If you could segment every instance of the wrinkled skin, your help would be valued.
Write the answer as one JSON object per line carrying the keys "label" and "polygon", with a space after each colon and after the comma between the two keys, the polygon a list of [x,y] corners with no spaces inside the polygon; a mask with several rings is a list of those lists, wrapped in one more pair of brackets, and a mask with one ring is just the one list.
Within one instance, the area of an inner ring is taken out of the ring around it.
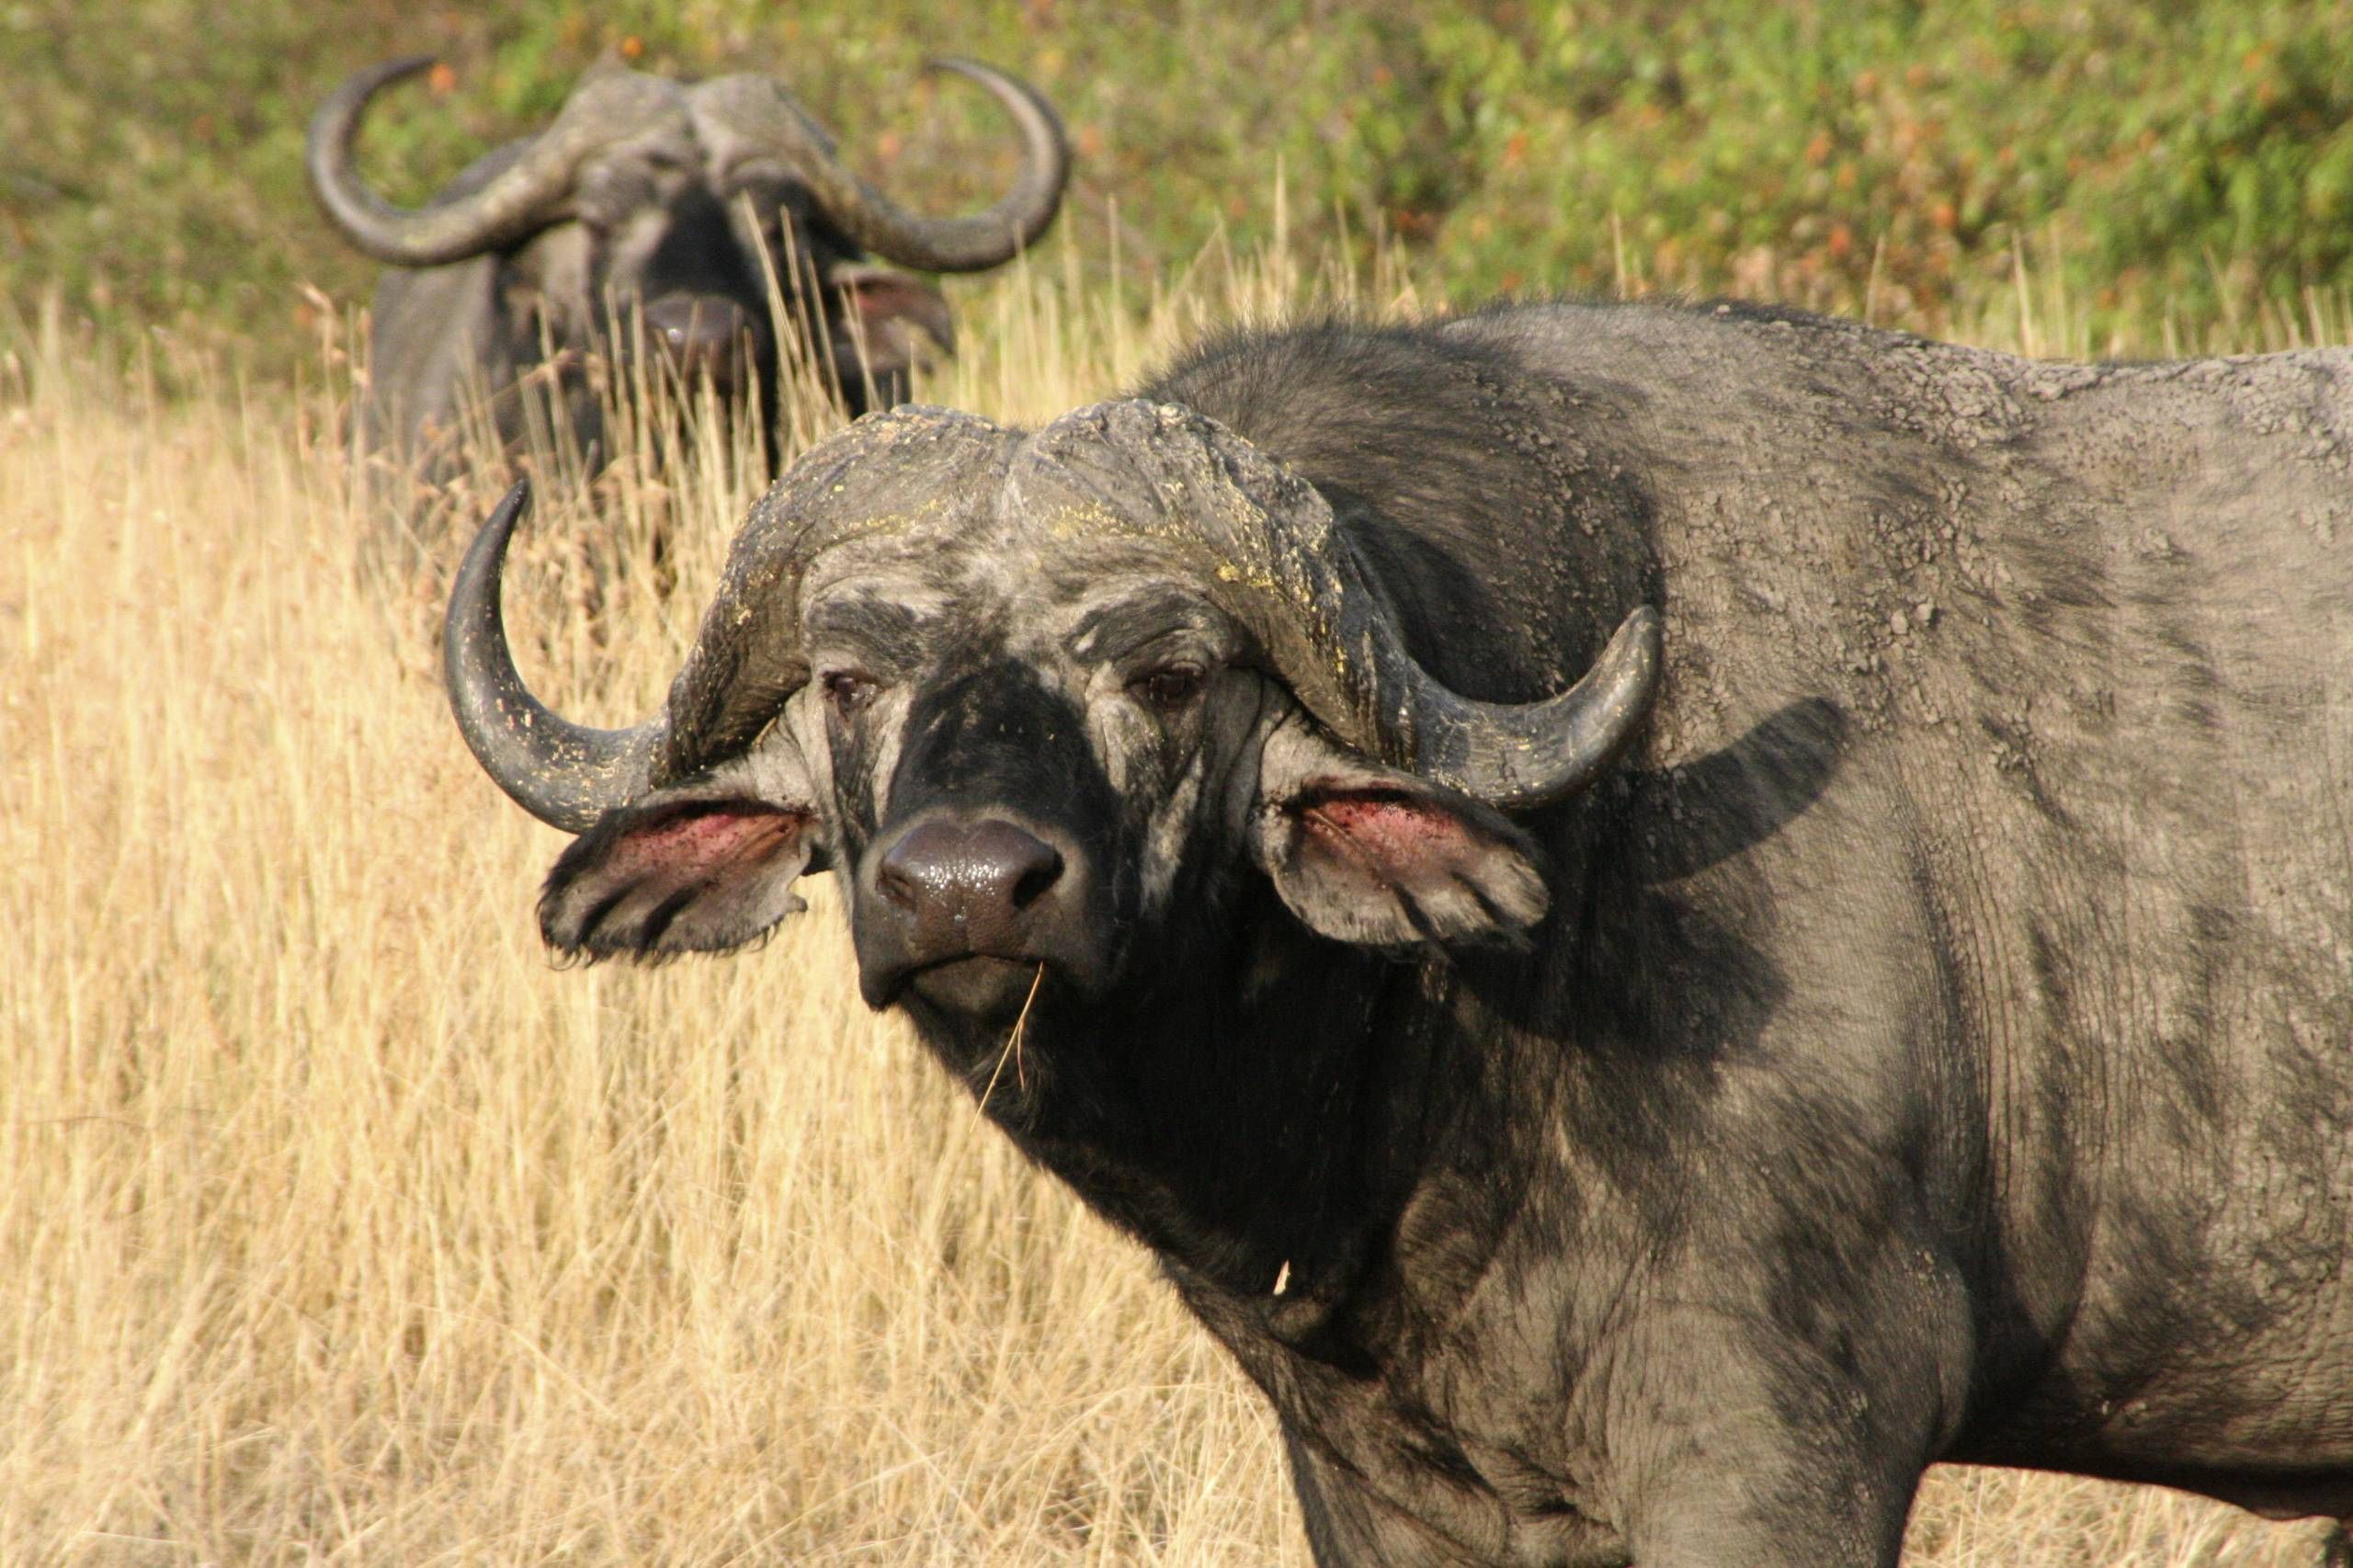
{"label": "wrinkled skin", "polygon": [[[1023,1009],[1024,1075],[997,1081],[985,1110],[1021,1147],[1154,1251],[1189,1306],[1275,1403],[1318,1563],[1893,1564],[1920,1471],[1944,1460],[2031,1465],[2198,1489],[2279,1517],[2353,1509],[2353,358],[2338,352],[2140,367],[2045,366],[1776,312],[1521,307],[1410,329],[1323,328],[1213,343],[1142,392],[1028,435],[930,409],[871,418],[797,464],[754,515],[669,705],[651,773],[563,854],[542,895],[542,930],[563,951],[642,956],[739,946],[792,910],[795,876],[828,865],[845,878],[862,984],[977,1093]],[[1176,471],[1161,455],[1232,435],[1313,485],[1427,668],[1463,693],[1525,704],[1576,677],[1633,605],[1665,609],[1666,675],[1628,751],[1589,788],[1506,814],[1338,737],[1154,518],[1239,505],[1212,465]]]}
{"label": "wrinkled skin", "polygon": [[[507,445],[558,438],[545,425],[551,410],[570,427],[565,438],[585,452],[601,441],[604,401],[640,372],[690,387],[707,378],[728,403],[777,414],[783,375],[824,376],[851,414],[904,400],[912,373],[953,353],[953,329],[945,298],[927,281],[874,262],[790,165],[752,145],[709,106],[746,78],[687,86],[612,70],[586,81],[566,110],[574,119],[602,112],[613,123],[533,219],[444,265],[388,267],[375,294],[369,373],[359,421],[363,445],[432,477],[460,462],[465,402],[487,394],[497,437]],[[532,153],[533,138],[495,148],[459,176],[425,210],[447,210],[478,198]],[[1024,242],[1051,214],[1063,175],[1058,164],[1041,176],[1052,187],[1024,225]],[[313,130],[313,185],[323,189],[333,176],[318,171],[328,130]],[[803,120],[808,143],[832,154],[830,139]],[[791,323],[779,344],[775,299]],[[551,390],[522,391],[536,370]]]}

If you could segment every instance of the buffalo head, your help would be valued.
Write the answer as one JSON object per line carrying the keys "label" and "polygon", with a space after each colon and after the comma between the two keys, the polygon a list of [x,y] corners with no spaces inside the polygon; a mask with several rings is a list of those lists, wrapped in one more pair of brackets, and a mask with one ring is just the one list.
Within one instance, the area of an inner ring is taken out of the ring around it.
{"label": "buffalo head", "polygon": [[375,95],[434,63],[418,56],[361,71],[329,97],[313,118],[307,146],[311,179],[327,214],[355,247],[392,267],[459,280],[414,301],[378,295],[378,364],[370,398],[400,405],[371,418],[380,443],[406,438],[396,425],[448,416],[460,361],[483,372],[494,392],[555,351],[591,349],[621,359],[641,340],[661,347],[677,369],[739,393],[756,383],[772,412],[780,357],[771,328],[771,280],[852,410],[903,399],[911,369],[953,343],[946,304],[935,289],[865,258],[935,272],[983,270],[1006,262],[1036,238],[1055,214],[1068,170],[1064,138],[1051,106],[1021,81],[968,60],[935,62],[982,85],[1015,121],[1024,155],[1012,189],[983,213],[935,219],[909,213],[846,168],[831,140],[774,77],[738,74],[687,86],[631,71],[608,71],[584,82],[546,131],[487,154],[422,210],[395,210],[368,187],[353,167],[353,140]]}
{"label": "buffalo head", "polygon": [[1529,839],[1502,813],[1564,799],[1596,777],[1640,725],[1657,682],[1659,619],[1636,608],[1582,679],[1544,701],[1485,703],[1451,691],[1425,670],[1316,490],[1210,418],[1132,400],[1094,406],[1027,435],[968,415],[915,406],[868,418],[803,457],[753,510],[664,713],[627,731],[588,731],[547,711],[522,687],[499,630],[499,569],[525,496],[518,487],[477,537],[454,586],[444,646],[450,700],[477,758],[519,804],[582,838],[557,863],[540,908],[545,937],[564,952],[648,956],[738,947],[799,907],[791,883],[821,864],[845,874],[864,995],[934,1020],[1001,1021],[1042,990],[1082,1004],[1120,990],[1250,886],[1266,887],[1323,937],[1376,946],[1508,937],[1540,919],[1548,898]]}

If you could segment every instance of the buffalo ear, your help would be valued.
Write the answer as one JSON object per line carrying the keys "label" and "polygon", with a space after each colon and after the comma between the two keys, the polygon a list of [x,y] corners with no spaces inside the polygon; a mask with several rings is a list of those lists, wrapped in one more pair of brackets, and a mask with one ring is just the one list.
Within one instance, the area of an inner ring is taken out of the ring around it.
{"label": "buffalo ear", "polygon": [[940,290],[915,277],[876,265],[853,263],[837,266],[828,272],[828,282],[840,291],[843,307],[842,328],[836,335],[835,353],[850,385],[856,385],[861,369],[872,378],[885,405],[905,394],[907,376],[915,369],[927,369],[954,352],[953,318]]}
{"label": "buffalo ear", "polygon": [[1512,940],[1543,917],[1550,897],[1531,841],[1495,810],[1456,791],[1370,762],[1293,722],[1269,737],[1262,756],[1259,796],[1252,839],[1257,858],[1289,907],[1311,928],[1334,939],[1372,946]]}
{"label": "buffalo ear", "polygon": [[792,889],[817,847],[814,812],[753,798],[676,799],[610,811],[557,859],[538,903],[541,932],[548,944],[568,956],[621,956],[651,960],[688,952],[719,952],[741,947],[763,936],[787,915],[806,907]]}

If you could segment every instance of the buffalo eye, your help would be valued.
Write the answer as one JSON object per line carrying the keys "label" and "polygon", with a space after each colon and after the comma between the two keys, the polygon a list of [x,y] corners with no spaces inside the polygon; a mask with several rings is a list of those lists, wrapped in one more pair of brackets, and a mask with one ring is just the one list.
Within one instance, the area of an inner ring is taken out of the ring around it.
{"label": "buffalo eye", "polygon": [[853,716],[869,705],[879,690],[879,684],[872,677],[857,671],[837,670],[825,673],[821,678],[822,690],[826,700],[837,713],[846,718]]}
{"label": "buffalo eye", "polygon": [[1205,681],[1205,671],[1192,665],[1174,665],[1156,668],[1137,676],[1128,683],[1128,690],[1142,706],[1163,714],[1172,714],[1188,706],[1199,695]]}

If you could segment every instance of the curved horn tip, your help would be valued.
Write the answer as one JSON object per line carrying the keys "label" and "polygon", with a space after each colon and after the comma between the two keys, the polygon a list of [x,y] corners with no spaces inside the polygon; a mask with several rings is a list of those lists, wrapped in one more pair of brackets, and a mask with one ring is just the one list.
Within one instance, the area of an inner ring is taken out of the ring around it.
{"label": "curved horn tip", "polygon": [[957,55],[926,57],[919,69],[926,74],[951,73],[977,80],[1008,79],[1005,74],[972,57]]}
{"label": "curved horn tip", "polygon": [[1643,603],[1627,614],[1593,664],[1586,679],[1601,682],[1600,695],[1610,705],[1608,721],[1614,733],[1603,761],[1623,750],[1655,699],[1663,663],[1664,616],[1655,607]]}
{"label": "curved horn tip", "polygon": [[[1622,645],[1643,663],[1646,682],[1654,679],[1656,666],[1663,656],[1664,615],[1658,608],[1643,603],[1629,613],[1610,640],[1612,645]],[[1609,650],[1606,648],[1604,657],[1608,656]]]}
{"label": "curved horn tip", "polygon": [[813,171],[818,201],[851,238],[887,261],[931,272],[972,272],[1003,265],[1036,241],[1059,210],[1071,165],[1068,138],[1055,108],[1034,87],[1018,77],[968,57],[944,56],[925,61],[924,71],[958,74],[983,88],[1012,119],[1023,143],[1022,165],[1010,190],[984,212],[954,218],[920,218],[903,210],[837,165]]}
{"label": "curved horn tip", "polygon": [[[458,577],[461,583],[486,567],[495,576],[503,576],[504,559],[514,529],[531,508],[531,485],[529,477],[519,479],[505,494],[474,537],[461,561]],[[457,594],[453,585],[451,610],[457,608]]]}
{"label": "curved horn tip", "polygon": [[386,88],[442,64],[440,57],[430,52],[393,58],[361,69],[346,77],[322,102],[311,119],[306,152],[314,159],[328,149],[320,144],[323,138],[345,140],[356,134],[364,105]]}
{"label": "curved horn tip", "polygon": [[428,70],[441,63],[440,57],[428,51],[392,58],[363,68],[347,76],[338,89],[338,94],[371,94],[389,85]]}
{"label": "curved horn tip", "polygon": [[531,498],[531,481],[527,475],[518,478],[500,500],[484,526],[485,529],[499,528],[504,533],[509,533],[521,517],[529,513]]}
{"label": "curved horn tip", "polygon": [[1656,698],[1664,655],[1664,617],[1658,608],[1642,603],[1627,614],[1597,659],[1590,674],[1606,683],[1602,694],[1614,710],[1606,720],[1611,733],[1605,751],[1591,765],[1594,771],[1625,750]]}
{"label": "curved horn tip", "polygon": [[415,54],[397,57],[375,67],[372,73],[380,85],[385,85],[428,70],[441,63],[440,57],[430,52],[420,52]]}
{"label": "curved horn tip", "polygon": [[585,831],[606,812],[631,802],[648,787],[653,761],[663,745],[667,725],[658,717],[626,730],[601,730],[576,724],[548,709],[533,696],[517,670],[506,637],[500,599],[502,569],[508,539],[529,499],[529,483],[517,482],[478,533],[453,582],[443,630],[444,686],[453,716],[470,749],[494,781],[517,803],[545,823],[572,834]]}
{"label": "curved horn tip", "polygon": [[[1521,712],[1543,711],[1545,736],[1524,732],[1482,759],[1475,753],[1461,766],[1444,770],[1455,786],[1503,810],[1526,810],[1552,804],[1583,790],[1634,743],[1656,699],[1663,667],[1664,616],[1655,607],[1645,604],[1630,610],[1582,677],[1569,690]],[[1497,717],[1508,710],[1489,710]]]}
{"label": "curved horn tip", "polygon": [[924,74],[953,74],[978,84],[1004,103],[1008,97],[1017,98],[1039,117],[1040,131],[1051,140],[1058,185],[1067,175],[1068,139],[1059,112],[1040,90],[1022,77],[966,55],[927,57],[920,66]]}
{"label": "curved horn tip", "polygon": [[[474,755],[483,759],[483,746],[475,743],[475,726],[491,719],[509,683],[517,683],[512,656],[506,652],[506,608],[499,602],[506,574],[506,549],[532,502],[532,481],[522,478],[502,497],[474,535],[449,584],[449,606],[442,614],[442,681]],[[484,667],[493,679],[486,687],[467,677]]]}
{"label": "curved horn tip", "polygon": [[384,87],[442,63],[436,55],[421,53],[383,62],[355,74],[326,97],[312,118],[305,140],[304,160],[312,188],[332,224],[362,254],[391,267],[427,269],[471,258],[526,236],[551,221],[551,208],[570,183],[579,142],[533,138],[483,186],[461,196],[438,198],[417,210],[396,208],[366,183],[357,168],[355,142],[370,106]]}

